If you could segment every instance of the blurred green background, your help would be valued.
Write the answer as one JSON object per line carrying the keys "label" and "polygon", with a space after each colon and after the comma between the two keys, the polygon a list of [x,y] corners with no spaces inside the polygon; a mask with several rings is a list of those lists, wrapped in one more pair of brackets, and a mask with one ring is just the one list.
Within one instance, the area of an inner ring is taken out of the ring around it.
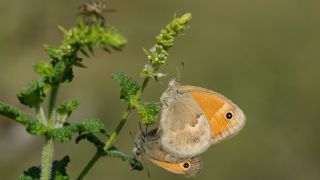
{"label": "blurred green background", "polygon": [[[166,88],[168,79],[178,77],[176,67],[180,68],[180,81],[184,84],[196,85],[221,92],[239,105],[244,111],[247,117],[247,124],[238,136],[214,146],[202,155],[204,166],[203,173],[195,179],[215,179],[220,180],[241,179],[320,180],[320,144],[319,139],[320,86],[319,82],[320,68],[320,1],[306,0],[209,0],[145,0],[127,1],[111,0],[106,3],[109,8],[114,8],[118,12],[106,14],[107,23],[117,26],[128,39],[128,43],[122,52],[114,52],[110,54],[97,50],[95,57],[85,62],[89,69],[76,69],[73,83],[62,86],[59,100],[79,98],[82,104],[73,114],[71,121],[81,120],[90,117],[98,117],[104,120],[105,125],[110,132],[114,129],[125,106],[119,100],[119,90],[117,82],[110,77],[112,72],[125,71],[138,80],[140,71],[147,59],[141,48],[150,48],[154,43],[154,37],[172,18],[175,13],[179,15],[190,11],[193,15],[190,29],[182,36],[177,39],[171,53],[169,65],[161,71],[169,74],[169,78],[164,78],[159,83],[153,82],[149,84],[144,96],[145,101],[158,102],[161,94]],[[29,109],[18,104],[16,97],[17,92],[32,79],[36,79],[37,75],[32,70],[31,65],[39,61],[48,59],[43,48],[43,44],[57,45],[62,37],[56,25],[70,27],[74,24],[78,6],[85,1],[63,0],[50,1],[46,0],[0,0],[0,100],[13,104],[32,114]],[[39,164],[43,141],[38,137],[30,137],[20,125],[0,116],[0,169],[1,179],[15,179],[28,167]],[[131,171],[128,164],[118,159],[102,158],[94,167],[85,179],[149,179],[146,172]],[[60,159],[68,153],[72,161],[68,168],[73,180],[95,152],[93,145],[83,142],[77,145],[73,142],[65,144],[56,143],[55,158]],[[138,132],[138,119],[135,112],[125,126],[116,144],[124,151],[130,152],[134,144],[128,132]],[[152,179],[184,179],[148,163]],[[181,68],[182,61],[186,66]]]}

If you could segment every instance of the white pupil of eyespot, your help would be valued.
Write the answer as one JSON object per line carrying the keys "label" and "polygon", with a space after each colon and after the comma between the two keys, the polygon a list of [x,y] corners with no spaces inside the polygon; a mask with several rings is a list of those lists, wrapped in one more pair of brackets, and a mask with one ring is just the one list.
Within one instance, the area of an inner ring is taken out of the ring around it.
{"label": "white pupil of eyespot", "polygon": [[189,169],[190,167],[190,163],[186,162],[187,163],[183,163],[183,168],[185,169]]}
{"label": "white pupil of eyespot", "polygon": [[226,118],[230,120],[231,118],[232,120],[233,114],[230,112],[229,112],[226,114]]}

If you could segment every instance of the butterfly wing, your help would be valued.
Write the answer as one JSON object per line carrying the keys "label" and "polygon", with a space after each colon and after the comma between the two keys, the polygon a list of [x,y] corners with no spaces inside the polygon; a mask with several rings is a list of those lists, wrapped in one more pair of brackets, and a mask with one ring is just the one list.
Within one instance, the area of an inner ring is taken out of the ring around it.
{"label": "butterfly wing", "polygon": [[201,171],[202,164],[199,156],[188,158],[182,159],[176,156],[161,149],[159,136],[157,134],[153,134],[150,137],[150,133],[143,137],[143,142],[141,141],[140,147],[144,148],[143,149],[143,156],[145,157],[155,164],[164,169],[170,172],[181,175],[189,177],[192,177],[198,175]]}
{"label": "butterfly wing", "polygon": [[160,138],[161,148],[168,152],[172,153],[181,158],[192,157],[196,156],[208,149],[211,144],[211,131],[209,123],[205,116],[191,95],[187,93],[181,93],[178,89],[174,88],[170,88],[164,92],[161,98],[161,101],[163,105],[161,113],[160,126],[161,135]]}
{"label": "butterfly wing", "polygon": [[179,162],[169,162],[148,158],[150,161],[162,168],[170,172],[188,177],[192,177],[196,176],[200,174],[202,165],[201,160],[199,156],[198,156],[187,159],[183,160],[182,160]]}
{"label": "butterfly wing", "polygon": [[214,144],[231,137],[238,133],[244,125],[246,120],[243,111],[235,104],[230,100],[222,95],[216,92],[202,88],[198,87],[190,86],[181,86],[181,92],[188,92],[196,102],[203,112],[208,120],[211,128],[212,140],[212,144]]}

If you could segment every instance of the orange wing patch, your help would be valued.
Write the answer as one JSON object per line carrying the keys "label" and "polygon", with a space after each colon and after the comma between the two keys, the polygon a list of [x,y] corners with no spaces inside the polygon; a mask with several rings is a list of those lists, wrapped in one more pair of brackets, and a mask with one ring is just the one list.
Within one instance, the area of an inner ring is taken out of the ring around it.
{"label": "orange wing patch", "polygon": [[163,161],[159,161],[154,159],[150,159],[150,161],[151,161],[155,164],[161,167],[170,172],[177,174],[186,174],[186,173],[182,167],[181,167],[179,163],[171,163]]}
{"label": "orange wing patch", "polygon": [[194,92],[189,92],[198,104],[206,116],[209,121],[211,127],[211,131],[213,136],[216,136],[224,132],[228,126],[230,122],[225,119],[224,114],[221,114],[220,110],[223,106],[225,104],[225,100],[215,94],[201,91],[192,91]]}

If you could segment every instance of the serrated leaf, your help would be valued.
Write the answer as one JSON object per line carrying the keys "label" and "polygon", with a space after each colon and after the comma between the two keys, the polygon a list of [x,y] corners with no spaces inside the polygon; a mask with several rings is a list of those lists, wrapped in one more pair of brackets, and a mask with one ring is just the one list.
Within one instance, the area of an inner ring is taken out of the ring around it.
{"label": "serrated leaf", "polygon": [[70,82],[72,81],[74,76],[73,71],[73,70],[72,66],[67,66],[65,69],[61,82]]}
{"label": "serrated leaf", "polygon": [[63,83],[63,76],[65,72],[66,66],[64,62],[62,61],[56,61],[54,65],[54,72],[52,76],[53,82],[51,83],[56,84],[57,84],[61,82],[62,81]]}
{"label": "serrated leaf", "polygon": [[17,121],[23,124],[34,121],[34,119],[30,116],[20,111],[17,107],[1,102],[0,103],[0,114],[7,117]]}
{"label": "serrated leaf", "polygon": [[65,156],[62,160],[57,160],[53,162],[52,174],[52,178],[50,179],[57,180],[68,180],[69,178],[69,177],[67,173],[67,166],[70,162],[70,160],[69,156]]}
{"label": "serrated leaf", "polygon": [[27,132],[28,132],[33,135],[42,135],[46,133],[48,129],[47,128],[45,125],[39,122],[38,122],[30,116],[23,113],[15,107],[11,105],[10,105],[0,102],[0,114],[12,119],[16,120],[16,121],[21,123],[25,125]]}
{"label": "serrated leaf", "polygon": [[79,132],[83,134],[86,133],[94,133],[92,134],[99,132],[104,132],[105,130],[104,125],[100,120],[100,119],[95,118],[91,118],[75,124],[77,127]]}
{"label": "serrated leaf", "polygon": [[130,77],[129,76],[122,72],[118,73],[114,73],[113,75],[113,78],[117,80],[119,82],[120,86],[121,96],[120,94],[120,99],[122,99],[126,102],[129,103],[131,98],[133,98],[140,95],[140,85]]}
{"label": "serrated leaf", "polygon": [[54,71],[52,64],[47,62],[42,61],[38,63],[33,66],[34,70],[41,76],[45,78],[48,77],[49,77],[53,75]]}
{"label": "serrated leaf", "polygon": [[59,25],[58,27],[61,32],[65,35],[67,35],[68,31],[66,29]]}
{"label": "serrated leaf", "polygon": [[65,142],[70,141],[73,135],[77,133],[83,134],[87,134],[100,132],[104,132],[104,126],[100,121],[99,119],[93,118],[92,119],[88,119],[81,122],[73,123],[75,124],[66,124],[65,126],[61,128],[57,128],[50,131],[49,133],[52,138],[56,139],[61,142]]}
{"label": "serrated leaf", "polygon": [[98,137],[90,133],[91,134],[82,134],[77,137],[76,142],[77,143],[79,143],[79,141],[86,139],[93,144],[94,144],[99,152],[100,153],[102,153],[102,155],[110,157],[120,158],[121,160],[129,162],[129,163],[133,170],[143,170],[143,166],[141,162],[132,156],[123,152],[120,151],[114,146],[111,147],[106,151],[103,150],[104,144]]}
{"label": "serrated leaf", "polygon": [[111,147],[106,153],[107,156],[110,157],[120,158],[121,160],[129,162],[129,163],[133,170],[138,170],[140,171],[144,169],[143,165],[142,164],[142,163],[132,156],[123,152],[118,150],[117,148],[113,147]]}
{"label": "serrated leaf", "polygon": [[81,68],[87,68],[87,66],[86,66],[80,62],[77,61],[73,63],[73,65]]}
{"label": "serrated leaf", "polygon": [[30,168],[22,173],[24,174],[20,176],[19,176],[18,180],[40,180],[40,177],[41,171],[40,167],[32,167]]}
{"label": "serrated leaf", "polygon": [[89,44],[88,43],[87,47],[91,54],[94,55],[94,52],[92,46]]}
{"label": "serrated leaf", "polygon": [[45,45],[45,49],[46,53],[50,56],[49,57],[55,60],[61,60],[62,58],[62,53],[60,49],[52,47],[48,45]]}
{"label": "serrated leaf", "polygon": [[43,77],[43,81],[48,84],[52,86],[54,86],[58,84],[63,81],[63,77],[65,70],[65,64],[64,62],[60,60],[56,60],[51,63],[44,62],[40,62],[36,64],[33,66],[36,72]]}
{"label": "serrated leaf", "polygon": [[31,123],[27,123],[26,126],[25,124],[27,132],[33,135],[42,135],[47,133],[48,129],[49,128],[45,127],[47,126],[39,122],[29,122]]}
{"label": "serrated leaf", "polygon": [[60,105],[58,108],[58,113],[61,114],[68,114],[68,117],[72,112],[72,111],[76,109],[78,107],[79,103],[79,101],[77,100],[68,100],[70,101],[65,101],[61,104]]}
{"label": "serrated leaf", "polygon": [[21,103],[30,107],[35,107],[42,103],[50,87],[48,84],[44,83],[42,79],[38,80],[31,81],[26,87],[22,89],[18,95],[17,95],[19,100]]}
{"label": "serrated leaf", "polygon": [[[69,156],[65,156],[62,160],[55,160],[52,165],[52,169],[51,180],[68,180],[69,178],[68,174],[67,173],[67,166],[70,162],[70,160]],[[23,175],[19,176],[18,180],[40,180],[41,172],[41,171],[40,167],[36,167],[34,166],[23,172]]]}
{"label": "serrated leaf", "polygon": [[160,109],[160,108],[159,104],[144,103],[146,104],[141,104],[135,107],[137,110],[141,120],[143,124],[148,125],[154,124],[156,122],[158,113],[159,113]]}
{"label": "serrated leaf", "polygon": [[79,49],[81,53],[87,57],[91,57],[89,55],[84,49],[81,48]]}

